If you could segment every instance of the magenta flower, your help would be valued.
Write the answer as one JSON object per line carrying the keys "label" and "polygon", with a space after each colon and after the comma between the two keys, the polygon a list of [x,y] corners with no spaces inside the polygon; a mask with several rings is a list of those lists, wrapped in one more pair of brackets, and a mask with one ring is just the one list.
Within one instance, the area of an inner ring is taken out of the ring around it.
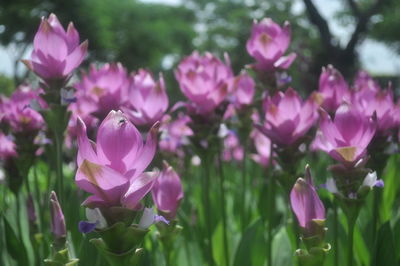
{"label": "magenta flower", "polygon": [[34,38],[34,48],[31,56],[31,60],[23,60],[27,67],[34,72],[40,77],[46,81],[57,80],[66,80],[72,72],[81,64],[85,56],[86,56],[88,43],[87,40],[79,45],[79,34],[72,23],[69,24],[66,32],[54,13],[50,15],[48,19],[43,17],[39,29]]}
{"label": "magenta flower", "polygon": [[157,83],[150,73],[142,69],[140,69],[138,73],[134,75],[132,84],[130,88],[128,104],[127,107],[122,108],[125,113],[135,125],[145,125],[150,126],[161,119],[168,107],[168,97],[166,93],[165,83],[162,75],[160,74],[159,80]]}
{"label": "magenta flower", "polygon": [[175,73],[176,78],[184,95],[191,101],[191,104],[199,114],[207,114],[214,110],[225,98],[230,90],[229,86],[233,75],[228,56],[225,56],[225,64],[216,57],[210,53],[207,53],[203,56],[199,55],[196,51],[181,61]]}
{"label": "magenta flower", "polygon": [[389,134],[391,129],[395,128],[397,125],[395,112],[396,112],[393,96],[393,93],[390,89],[385,91],[379,91],[372,94],[368,93],[362,95],[362,91],[356,92],[353,95],[353,100],[352,102],[355,108],[356,108],[362,113],[368,116],[372,116],[375,112],[377,120],[377,130],[381,135]]}
{"label": "magenta flower", "polygon": [[143,172],[151,162],[155,154],[157,143],[158,122],[153,126],[147,136],[146,144],[144,144],[140,133],[121,111],[111,111],[98,128],[96,145],[88,140],[86,133],[86,127],[82,120],[78,121],[79,130],[78,135],[78,148],[77,163],[79,167],[75,179],[78,186],[82,189],[92,194],[83,204],[91,208],[110,206],[122,206],[133,209],[140,207],[140,200],[151,190],[158,173]]}
{"label": "magenta flower", "polygon": [[16,90],[9,99],[4,98],[0,104],[0,110],[3,116],[3,122],[7,123],[15,133],[22,132],[32,132],[40,130],[44,127],[44,122],[43,118],[39,112],[30,107],[33,105],[38,105],[39,108],[43,108],[48,107],[44,101],[39,95],[42,91],[40,90],[34,90],[30,87],[26,85],[20,85]]}
{"label": "magenta flower", "polygon": [[230,101],[234,104],[235,108],[239,109],[244,106],[246,105],[250,105],[252,102],[254,97],[255,91],[255,83],[251,76],[246,73],[247,72],[242,72],[242,73],[233,79],[232,92],[230,99]]}
{"label": "magenta flower", "polygon": [[285,22],[283,27],[281,27],[269,18],[265,18],[260,22],[254,21],[252,29],[251,36],[246,45],[247,51],[257,62],[254,66],[256,69],[264,71],[269,71],[276,68],[287,69],[292,64],[296,57],[296,53],[292,53],[287,56],[284,55],[290,43],[291,35],[290,23]]}
{"label": "magenta flower", "polygon": [[319,220],[325,220],[325,210],[324,206],[319,197],[316,191],[311,177],[310,168],[306,165],[306,175],[305,179],[301,178],[298,178],[290,193],[290,200],[292,209],[296,216],[300,226],[303,230],[304,237],[312,237],[315,233],[315,227],[313,223]]}
{"label": "magenta flower", "polygon": [[154,186],[152,190],[152,196],[153,200],[156,205],[158,210],[169,220],[173,220],[175,218],[177,209],[179,206],[180,202],[184,195],[182,184],[180,179],[178,175],[174,170],[168,163],[164,162],[164,167],[158,178],[155,182]]}
{"label": "magenta flower", "polygon": [[321,150],[327,153],[333,158],[348,165],[353,165],[366,154],[367,147],[375,133],[376,127],[376,122],[372,120],[372,118],[344,103],[336,112],[333,122],[330,117],[326,112],[322,111],[321,114],[320,128],[314,141],[311,148]]}
{"label": "magenta flower", "polygon": [[160,129],[161,133],[159,144],[160,150],[171,153],[174,153],[183,158],[184,154],[181,148],[185,145],[189,143],[188,137],[192,136],[194,134],[192,130],[187,124],[192,121],[188,116],[184,115],[179,115],[174,121],[169,115],[165,115]]}
{"label": "magenta flower", "polygon": [[319,93],[322,97],[322,106],[326,111],[330,113],[334,113],[339,106],[344,102],[350,102],[350,92],[348,88],[348,85],[339,71],[335,69],[332,65],[328,65],[327,67],[322,69],[322,72],[320,76],[319,83]]}
{"label": "magenta flower", "polygon": [[240,143],[239,139],[235,132],[229,130],[226,137],[225,137],[223,141],[224,145],[224,151],[223,149],[222,159],[225,161],[230,161],[233,159],[236,161],[242,161],[244,157],[244,151],[243,147]]}
{"label": "magenta flower", "polygon": [[253,139],[255,149],[256,149],[257,153],[251,155],[251,158],[256,162],[264,167],[268,167],[270,162],[271,150],[271,142],[269,138],[263,134],[257,129],[254,129],[251,134],[251,138]]}
{"label": "magenta flower", "polygon": [[64,215],[61,208],[57,198],[56,193],[52,190],[50,197],[50,202],[51,206],[50,210],[51,216],[51,230],[55,238],[57,239],[66,237],[66,227],[65,222]]}
{"label": "magenta flower", "polygon": [[127,102],[128,98],[128,93],[131,82],[126,70],[120,63],[112,64],[106,64],[98,70],[93,64],[88,74],[83,74],[82,80],[73,86],[77,89],[76,95],[78,104],[80,104],[82,108],[86,108],[85,113],[91,113],[101,120],[112,110],[117,110]]}
{"label": "magenta flower", "polygon": [[17,157],[16,146],[15,144],[11,138],[5,135],[0,131],[0,159],[3,160],[8,159],[6,158]]}
{"label": "magenta flower", "polygon": [[285,93],[281,92],[277,92],[273,97],[267,97],[264,102],[264,109],[266,110],[265,117],[265,123],[264,127],[259,127],[260,131],[266,135],[272,142],[282,146],[287,146],[293,144],[306,134],[309,129],[314,125],[318,115],[316,111],[317,105],[314,101],[313,97],[310,97],[307,101],[303,102],[297,92],[290,87]]}
{"label": "magenta flower", "polygon": [[372,78],[366,71],[359,71],[356,76],[354,83],[354,89],[357,91],[363,90],[367,90],[372,92],[376,92],[381,90],[380,85],[374,80]]}

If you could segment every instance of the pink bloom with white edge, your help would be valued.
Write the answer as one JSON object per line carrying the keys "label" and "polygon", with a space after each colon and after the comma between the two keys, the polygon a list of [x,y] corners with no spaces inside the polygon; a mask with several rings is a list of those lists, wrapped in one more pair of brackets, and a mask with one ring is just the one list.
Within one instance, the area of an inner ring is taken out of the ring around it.
{"label": "pink bloom with white edge", "polygon": [[119,63],[108,63],[98,69],[97,69],[95,65],[91,65],[90,70],[88,74],[83,74],[81,81],[75,84],[77,101],[82,107],[89,109],[85,112],[89,114],[89,112],[101,120],[112,110],[117,110],[122,106],[127,103],[128,97],[128,93],[131,82],[126,69]]}
{"label": "pink bloom with white edge", "polygon": [[34,132],[39,130],[43,128],[45,124],[42,115],[36,110],[32,108],[33,102],[40,108],[45,108],[48,106],[45,102],[40,96],[41,90],[33,90],[30,86],[26,85],[20,85],[13,93],[9,99],[3,98],[0,104],[0,110],[3,116],[2,120],[10,126],[14,133],[23,132]]}
{"label": "pink bloom with white edge", "polygon": [[70,75],[82,62],[86,56],[88,43],[87,40],[80,44],[79,43],[79,34],[72,23],[72,21],[68,26],[67,31],[65,31],[55,14],[50,14],[49,18],[47,19],[43,17],[38,30],[34,38],[34,48],[31,56],[31,60],[23,60],[27,67],[37,74],[41,78],[46,81],[63,79],[67,79]]}
{"label": "pink bloom with white edge", "polygon": [[124,114],[120,111],[111,111],[101,124],[98,130],[96,143],[91,142],[86,135],[86,126],[79,118],[78,123],[78,152],[77,159],[78,169],[75,178],[76,184],[82,189],[92,194],[83,204],[91,208],[113,206],[123,206],[132,209],[141,208],[140,201],[151,189],[158,174],[153,172],[143,172],[151,162],[155,154],[157,145],[157,135],[159,123],[155,124],[148,133],[146,143],[144,143],[140,133]]}
{"label": "pink bloom with white edge", "polygon": [[317,110],[317,105],[311,96],[307,101],[303,101],[294,89],[288,88],[285,93],[281,92],[277,92],[273,97],[267,97],[264,102],[265,116],[265,122],[263,127],[258,127],[258,129],[270,139],[274,143],[281,146],[288,146],[293,144],[303,137],[314,124],[318,116]]}
{"label": "pink bloom with white edge", "polygon": [[178,209],[180,202],[184,195],[183,189],[179,175],[173,169],[168,163],[164,162],[164,167],[154,185],[152,191],[152,198],[158,209],[167,220],[172,220],[175,218],[177,209]]}
{"label": "pink bloom with white edge", "polygon": [[182,92],[191,102],[196,111],[200,114],[206,115],[213,111],[225,98],[230,90],[229,86],[233,75],[230,65],[229,57],[226,54],[225,59],[226,63],[224,63],[212,54],[207,52],[203,57],[196,51],[189,56],[183,59],[178,66],[175,75]]}
{"label": "pink bloom with white edge", "polygon": [[257,70],[268,71],[276,69],[274,68],[287,69],[292,64],[296,57],[295,52],[285,56],[284,55],[290,43],[291,37],[291,28],[289,22],[285,22],[282,28],[270,18],[265,18],[259,22],[254,21],[250,38],[246,45],[247,51],[257,62],[254,66]]}
{"label": "pink bloom with white edge", "polygon": [[367,148],[376,131],[376,122],[370,117],[360,112],[355,108],[347,104],[343,104],[336,112],[333,122],[330,117],[325,111],[321,111],[320,129],[318,131],[315,139],[312,144],[312,149],[321,150],[327,153],[336,160],[351,166],[355,164],[366,154]]}
{"label": "pink bloom with white edge", "polygon": [[163,76],[160,73],[159,79],[156,83],[151,73],[145,70],[141,69],[132,77],[133,81],[129,93],[129,98],[127,107],[122,107],[122,109],[135,125],[151,125],[160,120],[166,111],[169,103]]}
{"label": "pink bloom with white edge", "polygon": [[350,102],[351,97],[347,82],[344,79],[340,72],[331,65],[326,66],[328,67],[322,69],[322,72],[320,76],[319,83],[319,88],[318,92],[322,97],[322,106],[326,111],[330,113],[334,113],[339,106],[344,102]]}

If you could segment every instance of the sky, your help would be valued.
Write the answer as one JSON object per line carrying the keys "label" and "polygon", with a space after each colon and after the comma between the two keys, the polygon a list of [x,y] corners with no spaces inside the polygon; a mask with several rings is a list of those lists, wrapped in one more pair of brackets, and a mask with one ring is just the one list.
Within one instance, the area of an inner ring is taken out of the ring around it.
{"label": "sky", "polygon": [[[395,75],[400,75],[400,55],[390,49],[384,44],[374,40],[366,39],[362,43],[358,48],[362,68],[374,74]],[[341,43],[346,43],[350,36],[353,30],[352,26],[344,27],[338,23],[334,18],[335,12],[341,9],[342,1],[334,0],[314,0],[314,2],[320,12],[327,20],[332,33],[339,39]],[[14,60],[13,56],[15,49],[12,47],[7,48],[0,46],[0,73],[11,75],[13,74],[13,67],[12,63]],[[179,5],[182,0],[141,0],[142,2],[151,3],[161,3],[175,5]],[[304,7],[302,0],[296,0],[296,9],[301,11]],[[29,58],[30,51],[27,51],[27,52],[24,58]],[[24,67],[20,63],[19,68]]]}

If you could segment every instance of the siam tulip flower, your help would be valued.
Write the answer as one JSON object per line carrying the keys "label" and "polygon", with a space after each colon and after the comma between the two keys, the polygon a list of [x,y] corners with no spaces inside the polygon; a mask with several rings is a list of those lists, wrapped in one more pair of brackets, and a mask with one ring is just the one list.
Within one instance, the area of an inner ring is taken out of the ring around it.
{"label": "siam tulip flower", "polygon": [[66,237],[66,229],[64,215],[61,208],[57,198],[56,193],[52,190],[50,197],[50,202],[51,206],[50,210],[51,216],[51,229],[53,234],[56,239],[61,239]]}
{"label": "siam tulip flower", "polygon": [[47,19],[43,17],[39,29],[34,38],[34,48],[31,56],[31,60],[23,60],[26,66],[49,84],[50,86],[52,81],[66,81],[74,70],[81,64],[87,52],[88,41],[79,44],[79,34],[72,23],[69,24],[66,32],[55,14],[50,14],[49,18]]}
{"label": "siam tulip flower", "polygon": [[239,75],[233,79],[232,92],[230,101],[232,102],[236,109],[240,109],[244,106],[249,105],[252,103],[255,92],[255,83],[251,76],[246,73],[244,71]]}
{"label": "siam tulip flower", "polygon": [[194,134],[192,129],[187,125],[192,121],[188,116],[179,114],[177,119],[173,120],[169,115],[164,116],[161,127],[161,134],[159,144],[160,150],[171,153],[175,153],[179,156],[183,156],[183,150],[182,152],[181,147],[189,143],[188,137],[192,136]]}
{"label": "siam tulip flower", "polygon": [[366,71],[359,71],[356,76],[354,83],[354,87],[355,91],[366,90],[373,92],[376,92],[381,90],[381,89],[378,83],[374,80],[372,78]]}
{"label": "siam tulip flower", "polygon": [[16,146],[12,139],[1,132],[0,133],[0,159],[3,160],[17,156],[16,147]]}
{"label": "siam tulip flower", "polygon": [[3,121],[8,124],[15,133],[26,132],[34,132],[39,130],[44,127],[44,121],[42,115],[36,110],[30,107],[32,102],[33,102],[41,108],[46,108],[47,106],[43,99],[38,95],[43,91],[39,90],[34,90],[30,87],[26,85],[20,85],[16,90],[9,99],[4,98],[0,105],[0,110],[3,115]]}
{"label": "siam tulip flower", "polygon": [[348,85],[339,71],[335,69],[332,65],[328,65],[327,67],[322,69],[322,72],[320,76],[319,83],[319,93],[322,98],[322,106],[326,111],[330,113],[334,113],[339,106],[344,102],[350,102],[350,93]]}
{"label": "siam tulip flower", "polygon": [[366,149],[374,135],[376,128],[376,124],[371,117],[367,116],[351,106],[347,104],[344,104],[336,111],[334,120],[332,121],[329,115],[325,111],[321,111],[321,115],[320,128],[314,141],[311,148],[321,150],[327,153],[333,158],[347,165],[355,165],[366,153]]}
{"label": "siam tulip flower", "polygon": [[159,82],[155,81],[150,73],[142,69],[140,69],[138,73],[134,75],[131,87],[130,86],[129,97],[127,107],[121,107],[125,113],[135,125],[145,125],[150,126],[161,119],[168,107],[168,97],[166,93],[165,83],[162,75],[160,73]]}
{"label": "siam tulip flower", "polygon": [[229,131],[224,139],[223,144],[224,142],[224,150],[222,155],[222,159],[225,161],[230,161],[233,159],[236,161],[242,161],[244,157],[244,150],[242,145],[240,144],[239,139],[235,132],[231,130],[229,130]]}
{"label": "siam tulip flower", "polygon": [[206,115],[213,111],[225,98],[230,90],[229,86],[233,75],[230,65],[229,57],[225,54],[225,64],[216,57],[210,53],[206,53],[203,57],[196,51],[181,61],[175,73],[176,78],[184,95],[192,102],[190,104],[198,114]]}
{"label": "siam tulip flower", "polygon": [[316,191],[312,180],[309,166],[307,164],[306,169],[306,174],[305,179],[301,178],[298,178],[290,193],[290,200],[292,209],[296,216],[305,237],[309,237],[313,236],[318,233],[317,226],[326,219],[324,206],[319,197]]}
{"label": "siam tulip flower", "polygon": [[264,167],[268,167],[269,163],[270,163],[271,149],[271,143],[270,139],[263,134],[257,129],[254,129],[251,134],[251,138],[252,138],[254,143],[254,147],[256,148],[257,153],[251,155],[251,158],[256,162]]}
{"label": "siam tulip flower", "polygon": [[145,145],[140,134],[140,133],[121,111],[111,111],[101,124],[98,130],[96,144],[90,142],[86,134],[86,126],[82,120],[78,119],[78,153],[77,158],[78,170],[76,174],[75,181],[80,188],[92,194],[83,204],[91,208],[101,207],[122,206],[131,209],[136,209],[140,207],[140,200],[151,190],[158,173],[143,172],[153,159],[156,150],[157,140],[158,122],[153,126],[148,134]]}
{"label": "siam tulip flower", "polygon": [[397,126],[395,105],[393,97],[393,93],[390,89],[383,91],[377,91],[373,92],[366,88],[367,89],[360,90],[353,93],[352,102],[355,108],[359,110],[360,113],[363,113],[368,116],[373,116],[371,115],[376,114],[377,122],[377,134],[381,135],[385,135],[389,134],[391,129],[393,129]]}
{"label": "siam tulip flower", "polygon": [[289,146],[294,144],[307,133],[307,132],[314,124],[317,118],[317,114],[316,110],[317,106],[312,96],[307,101],[303,102],[297,92],[290,87],[285,93],[281,92],[277,92],[273,97],[267,97],[264,102],[264,109],[266,110],[265,117],[265,123],[264,127],[259,127],[260,131],[266,135],[272,142],[282,146]]}
{"label": "siam tulip flower", "polygon": [[107,64],[98,69],[93,65],[91,65],[89,73],[82,76],[82,80],[74,85],[76,89],[77,104],[79,104],[81,109],[87,109],[82,111],[87,114],[92,114],[101,120],[112,110],[117,110],[127,102],[128,98],[128,92],[131,81],[128,76],[127,71],[120,63]]}
{"label": "siam tulip flower", "polygon": [[252,28],[251,36],[246,45],[247,51],[258,62],[253,66],[257,69],[263,71],[270,71],[277,68],[286,69],[292,64],[296,57],[295,52],[285,56],[284,55],[290,43],[291,35],[291,30],[289,22],[284,23],[283,27],[281,27],[269,18],[265,18],[260,22],[254,21]]}
{"label": "siam tulip flower", "polygon": [[164,167],[154,185],[152,191],[152,196],[153,200],[156,205],[159,212],[165,217],[169,220],[173,220],[175,218],[177,209],[178,209],[180,202],[184,195],[183,189],[180,178],[174,170],[168,163],[164,161]]}

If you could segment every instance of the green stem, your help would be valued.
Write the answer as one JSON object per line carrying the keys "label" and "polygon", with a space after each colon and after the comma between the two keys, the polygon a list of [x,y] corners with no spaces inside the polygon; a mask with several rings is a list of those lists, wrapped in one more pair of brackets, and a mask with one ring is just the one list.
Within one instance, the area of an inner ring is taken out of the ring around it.
{"label": "green stem", "polygon": [[203,173],[202,182],[203,189],[202,187],[203,193],[203,216],[205,220],[206,224],[206,235],[207,239],[206,247],[206,251],[208,263],[209,266],[214,266],[213,253],[212,241],[211,222],[211,214],[210,193],[211,189],[210,184],[210,171],[209,173],[210,167],[207,153],[202,156]]}
{"label": "green stem", "polygon": [[348,225],[348,243],[347,264],[349,266],[353,266],[353,246],[354,234],[354,230],[356,219],[357,218],[351,217],[347,217]]}
{"label": "green stem", "polygon": [[379,209],[380,195],[378,190],[376,189],[374,189],[373,194],[373,211],[372,230],[372,247],[374,247],[375,246],[376,236],[377,231],[380,220],[379,213]]}
{"label": "green stem", "polygon": [[275,181],[272,172],[271,173],[269,177],[268,176],[269,180],[267,188],[268,202],[268,213],[267,217],[268,221],[267,242],[267,264],[268,266],[272,266],[272,246],[273,236],[272,232],[273,228],[273,224],[272,221],[274,217],[275,207],[274,200],[276,187],[275,189]]}
{"label": "green stem", "polygon": [[[228,244],[227,227],[227,221],[226,204],[225,187],[224,189],[225,180],[223,168],[223,165],[221,157],[222,155],[222,148],[220,145],[220,152],[218,155],[219,176],[220,178],[219,186],[220,190],[220,200],[222,216],[223,233],[224,249],[225,261],[227,266],[229,266],[230,265],[229,260],[229,248]],[[242,190],[244,190],[244,187],[242,187]]]}
{"label": "green stem", "polygon": [[336,204],[335,203],[333,207],[334,221],[333,233],[334,239],[333,255],[334,257],[334,266],[338,266],[339,264],[339,260],[338,262],[339,257],[338,238],[338,222],[339,224],[338,215],[338,209]]}
{"label": "green stem", "polygon": [[16,192],[18,193],[15,193],[16,201],[16,216],[17,222],[16,220],[18,232],[21,242],[23,241],[22,229],[21,222],[21,204],[22,204],[20,196],[20,192]]}
{"label": "green stem", "polygon": [[246,178],[246,166],[247,144],[246,146],[247,141],[245,141],[244,146],[243,145],[244,150],[241,173],[242,181],[241,196],[241,226],[242,234],[243,234],[246,228],[246,189],[247,185]]}
{"label": "green stem", "polygon": [[63,168],[62,153],[62,144],[63,146],[62,138],[63,140],[62,134],[60,134],[56,131],[55,130],[54,134],[56,149],[56,162],[57,190],[57,194],[60,200],[61,204],[64,203],[64,190],[63,192],[64,186],[64,182],[63,171],[62,166]]}

